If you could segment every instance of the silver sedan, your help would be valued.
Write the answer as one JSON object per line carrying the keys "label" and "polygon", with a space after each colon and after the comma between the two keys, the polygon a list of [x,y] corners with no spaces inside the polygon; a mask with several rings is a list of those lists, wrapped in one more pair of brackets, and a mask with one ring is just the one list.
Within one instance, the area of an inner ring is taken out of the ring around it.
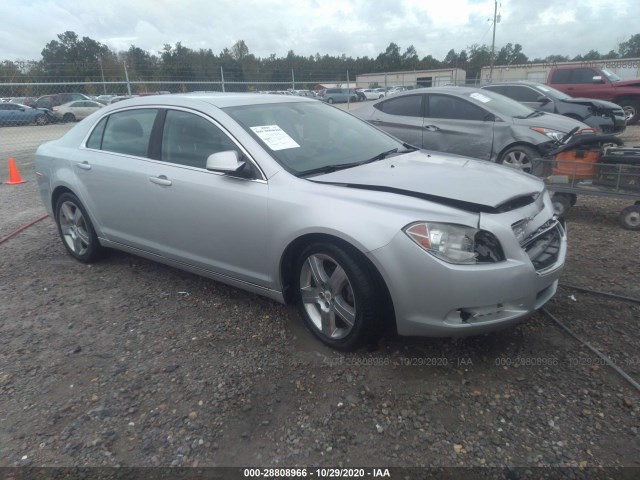
{"label": "silver sedan", "polygon": [[304,323],[319,340],[334,348],[352,349],[374,341],[389,326],[404,335],[457,336],[490,331],[520,322],[554,295],[565,258],[567,237],[554,217],[549,195],[540,180],[514,170],[466,158],[418,150],[391,137],[346,112],[317,101],[294,96],[238,94],[189,94],[128,99],[94,113],[58,140],[44,144],[37,150],[36,167],[42,200],[57,224],[60,236],[69,254],[81,262],[94,262],[109,248],[119,249],[215,279],[284,302],[296,303]]}
{"label": "silver sedan", "polygon": [[504,96],[487,90],[465,87],[441,87],[417,89],[399,93],[354,110],[353,114],[375,125],[402,140],[416,146],[444,152],[470,156],[499,163],[541,176],[545,174],[544,163],[537,160],[554,147],[556,142],[573,129],[589,129],[588,125],[573,119],[551,113],[540,112]]}

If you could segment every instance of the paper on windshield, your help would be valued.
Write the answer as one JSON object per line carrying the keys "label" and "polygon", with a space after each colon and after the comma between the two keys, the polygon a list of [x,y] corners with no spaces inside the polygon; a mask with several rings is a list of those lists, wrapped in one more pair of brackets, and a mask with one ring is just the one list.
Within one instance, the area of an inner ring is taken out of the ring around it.
{"label": "paper on windshield", "polygon": [[470,97],[475,99],[483,103],[487,103],[491,101],[492,100],[488,97],[480,93],[474,93],[470,94]]}
{"label": "paper on windshield", "polygon": [[300,148],[300,145],[295,142],[288,134],[277,125],[268,125],[264,126],[259,126],[251,127],[251,129],[268,147],[275,151],[293,148]]}

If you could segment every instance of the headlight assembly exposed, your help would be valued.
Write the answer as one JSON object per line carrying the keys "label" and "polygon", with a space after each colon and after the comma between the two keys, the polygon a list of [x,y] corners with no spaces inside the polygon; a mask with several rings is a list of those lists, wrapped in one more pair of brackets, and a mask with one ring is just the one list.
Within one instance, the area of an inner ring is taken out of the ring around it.
{"label": "headlight assembly exposed", "polygon": [[558,141],[562,140],[562,139],[566,133],[561,132],[556,130],[540,127],[531,127],[531,129],[550,138],[551,140]]}
{"label": "headlight assembly exposed", "polygon": [[456,264],[467,264],[492,263],[504,260],[504,255],[499,242],[495,236],[489,232],[461,225],[427,222],[419,222],[411,224],[404,228],[404,232],[417,244],[426,251],[437,258],[446,262]]}

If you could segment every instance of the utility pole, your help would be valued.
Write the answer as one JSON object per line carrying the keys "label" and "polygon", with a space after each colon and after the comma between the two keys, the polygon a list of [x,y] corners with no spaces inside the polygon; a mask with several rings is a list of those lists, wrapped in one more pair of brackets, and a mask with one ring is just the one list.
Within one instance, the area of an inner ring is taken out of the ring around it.
{"label": "utility pole", "polygon": [[131,89],[128,74],[126,63],[127,62],[123,62],[124,68],[125,77],[127,85],[128,96],[131,96]]}
{"label": "utility pole", "polygon": [[494,7],[493,30],[493,36],[491,50],[490,66],[489,83],[492,83],[492,78],[494,66],[495,41],[496,28],[497,12],[497,0],[494,0]]}
{"label": "utility pole", "polygon": [[100,67],[102,79],[103,87],[103,92],[106,96],[106,87],[104,74],[103,69],[102,61],[102,57],[101,56],[99,60],[100,64]]}

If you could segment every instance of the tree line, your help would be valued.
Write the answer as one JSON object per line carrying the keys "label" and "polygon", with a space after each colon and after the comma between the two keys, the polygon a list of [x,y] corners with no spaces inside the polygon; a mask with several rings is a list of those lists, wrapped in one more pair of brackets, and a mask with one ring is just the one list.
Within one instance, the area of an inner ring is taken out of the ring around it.
{"label": "tree line", "polygon": [[[87,36],[80,38],[75,32],[66,31],[47,43],[41,53],[41,59],[22,62],[6,60],[0,62],[0,83],[55,82],[96,82],[123,81],[125,64],[130,81],[140,82],[163,81],[221,81],[224,74],[224,82],[291,82],[293,72],[296,83],[309,85],[329,81],[347,81],[347,71],[352,81],[357,74],[382,72],[447,68],[460,68],[466,71],[468,80],[479,79],[481,67],[491,64],[491,48],[484,44],[473,44],[457,53],[453,48],[441,60],[428,55],[421,58],[412,44],[403,51],[400,46],[393,42],[375,57],[356,57],[321,55],[300,56],[290,50],[285,57],[277,57],[275,53],[265,58],[255,57],[242,39],[217,54],[210,49],[191,49],[178,42],[174,45],[166,44],[157,55],[133,45],[126,51],[115,52],[107,46]],[[620,43],[617,50],[602,54],[595,50],[573,57],[557,54],[531,59],[524,53],[522,45],[508,43],[495,51],[494,64],[498,66],[532,63],[554,63],[568,61],[588,61],[640,57],[640,33]]]}

